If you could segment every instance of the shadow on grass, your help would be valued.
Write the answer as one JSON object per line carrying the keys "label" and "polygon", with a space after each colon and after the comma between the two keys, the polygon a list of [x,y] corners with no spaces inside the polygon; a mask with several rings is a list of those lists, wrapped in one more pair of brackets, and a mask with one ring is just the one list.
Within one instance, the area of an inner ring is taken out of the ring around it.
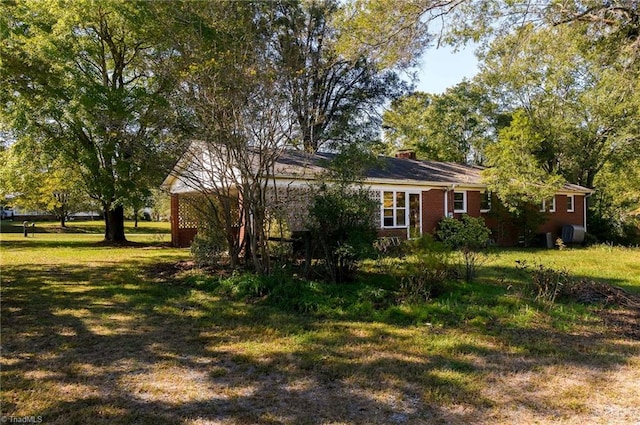
{"label": "shadow on grass", "polygon": [[[148,264],[133,260],[89,267],[64,266],[3,266],[2,304],[3,390],[2,416],[42,416],[45,423],[175,424],[201,421],[262,424],[312,424],[336,421],[353,424],[468,423],[495,403],[480,391],[484,374],[494,371],[532,370],[558,361],[558,354],[570,344],[577,348],[562,360],[587,367],[607,369],[625,363],[629,347],[619,346],[597,332],[578,337],[551,330],[538,331],[492,321],[494,305],[485,306],[488,324],[484,330],[459,323],[460,332],[474,334],[474,338],[451,337],[452,328],[423,326],[410,329],[375,321],[345,321],[288,312],[265,305],[221,299],[200,286],[156,272]],[[515,347],[528,354],[525,361],[502,351],[501,346]],[[462,296],[473,300],[473,286],[462,289]],[[489,360],[484,365],[472,361],[478,355]]]}
{"label": "shadow on grass", "polygon": [[12,249],[37,249],[60,248],[93,248],[97,249],[112,248],[150,248],[154,247],[161,248],[170,246],[170,242],[166,241],[159,237],[155,240],[144,242],[129,241],[120,244],[106,243],[101,235],[88,235],[90,236],[74,239],[70,238],[58,239],[44,239],[37,236],[33,237],[30,235],[24,239],[14,240],[2,240],[3,249],[11,250]]}

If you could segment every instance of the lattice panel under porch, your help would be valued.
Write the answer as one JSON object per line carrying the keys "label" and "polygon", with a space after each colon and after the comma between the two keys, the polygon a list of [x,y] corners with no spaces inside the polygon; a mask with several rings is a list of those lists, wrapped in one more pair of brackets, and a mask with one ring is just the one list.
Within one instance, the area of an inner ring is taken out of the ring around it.
{"label": "lattice panel under porch", "polygon": [[195,197],[191,196],[180,196],[178,206],[178,229],[192,229],[198,227],[199,219],[199,215],[196,209],[194,208],[193,203],[195,201]]}

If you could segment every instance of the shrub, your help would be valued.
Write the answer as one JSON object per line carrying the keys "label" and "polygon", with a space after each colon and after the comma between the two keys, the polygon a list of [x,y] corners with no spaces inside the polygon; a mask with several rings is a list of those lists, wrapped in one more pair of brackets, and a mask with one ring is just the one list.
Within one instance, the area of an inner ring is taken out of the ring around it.
{"label": "shrub", "polygon": [[423,235],[420,239],[408,241],[406,245],[407,250],[411,257],[401,278],[398,299],[401,302],[413,303],[426,301],[432,297],[440,294],[443,290],[445,281],[451,274],[451,250],[444,244],[434,240],[431,235]]}
{"label": "shrub", "polygon": [[526,272],[531,277],[531,283],[527,288],[530,293],[535,296],[535,299],[544,302],[553,303],[558,295],[562,292],[563,288],[570,283],[570,277],[568,271],[565,269],[558,270],[541,264],[535,263],[530,264],[524,260],[516,260],[517,268]]}
{"label": "shrub", "polygon": [[247,272],[243,273],[234,272],[230,277],[221,279],[217,292],[221,294],[241,299],[250,299],[264,296],[271,290],[270,283],[266,277]]}
{"label": "shrub", "polygon": [[195,262],[198,267],[215,266],[219,265],[222,260],[228,253],[228,246],[226,237],[222,233],[210,228],[202,228],[197,233],[191,245],[191,253]]}
{"label": "shrub", "polygon": [[459,250],[462,254],[465,265],[465,279],[468,283],[475,276],[478,267],[488,259],[488,255],[485,250],[489,241],[490,231],[485,224],[483,219],[471,217],[467,215],[463,215],[461,219],[449,218],[445,217],[440,221],[437,233],[438,237],[447,245],[453,249]]}
{"label": "shrub", "polygon": [[325,265],[328,278],[334,282],[343,282],[352,280],[359,260],[366,258],[373,254],[373,243],[377,237],[373,219],[377,203],[372,199],[369,191],[362,188],[356,188],[345,183],[337,183],[331,186],[323,184],[316,190],[313,196],[308,218],[308,227],[312,234],[314,243],[319,247]]}

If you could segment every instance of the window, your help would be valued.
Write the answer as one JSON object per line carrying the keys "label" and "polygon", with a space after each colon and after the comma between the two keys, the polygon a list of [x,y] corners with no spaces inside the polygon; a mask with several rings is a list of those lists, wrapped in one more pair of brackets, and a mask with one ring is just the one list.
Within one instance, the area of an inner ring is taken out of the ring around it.
{"label": "window", "polygon": [[383,193],[383,227],[405,227],[406,225],[407,197],[405,192],[385,191]]}
{"label": "window", "polygon": [[575,203],[574,195],[567,195],[567,212],[574,212],[574,201]]}
{"label": "window", "polygon": [[466,213],[467,209],[467,205],[466,192],[454,192],[454,198],[453,202],[454,206],[454,212],[459,213]]}
{"label": "window", "polygon": [[481,207],[480,205],[481,212],[487,212],[491,210],[491,196],[492,198],[491,192],[487,191],[486,191],[482,193],[481,194]]}
{"label": "window", "polygon": [[556,208],[555,197],[545,200],[543,200],[540,212],[548,212],[552,213],[555,212]]}

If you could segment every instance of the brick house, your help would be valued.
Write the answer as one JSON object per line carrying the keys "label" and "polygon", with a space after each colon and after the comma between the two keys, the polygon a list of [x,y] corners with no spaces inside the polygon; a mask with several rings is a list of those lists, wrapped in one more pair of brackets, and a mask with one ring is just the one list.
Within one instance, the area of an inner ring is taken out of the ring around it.
{"label": "brick house", "polygon": [[[434,233],[440,220],[445,216],[459,217],[465,214],[475,217],[483,217],[492,231],[495,242],[500,245],[517,245],[520,231],[508,217],[497,215],[496,199],[491,196],[481,178],[482,167],[440,162],[416,160],[413,153],[405,152],[393,157],[379,157],[379,166],[368,171],[363,184],[370,189],[373,197],[379,202],[380,208],[375,220],[379,235],[383,237],[411,238],[427,233]],[[285,217],[289,230],[294,231],[304,230],[305,206],[308,202],[309,187],[326,170],[324,166],[336,156],[330,153],[319,153],[312,155],[297,151],[285,151],[279,158],[273,170],[268,202],[271,207]],[[546,221],[538,229],[538,233],[550,233],[553,240],[561,236],[563,227],[570,224],[586,230],[586,198],[591,194],[591,190],[577,185],[565,184],[555,196],[540,206],[546,213]],[[171,193],[172,199],[171,217],[172,245],[187,247],[197,232],[197,225],[191,205],[199,195],[177,170],[186,168],[184,163],[165,179],[163,187]]]}

